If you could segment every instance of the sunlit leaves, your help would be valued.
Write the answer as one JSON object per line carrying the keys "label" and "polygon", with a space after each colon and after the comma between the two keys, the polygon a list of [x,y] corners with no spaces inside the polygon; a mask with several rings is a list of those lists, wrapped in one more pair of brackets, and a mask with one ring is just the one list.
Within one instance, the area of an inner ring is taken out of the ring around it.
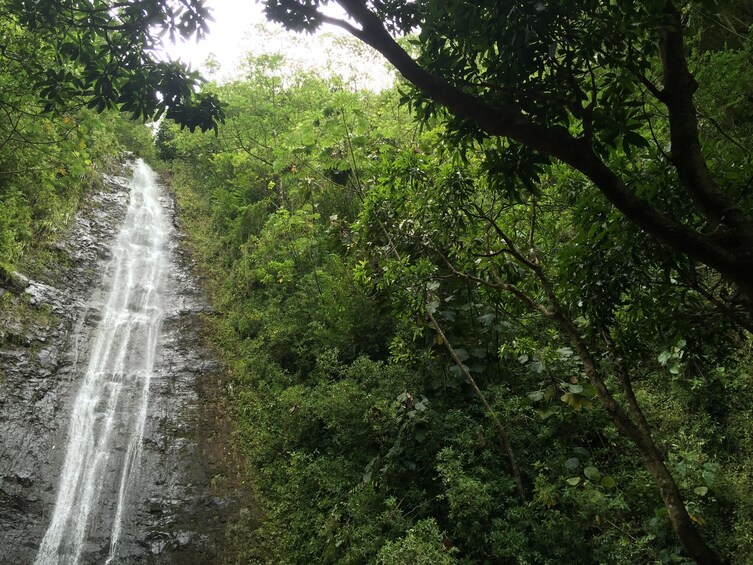
{"label": "sunlit leaves", "polygon": [[4,0],[5,11],[21,25],[34,32],[35,36],[57,50],[55,59],[27,58],[23,62],[47,111],[84,101],[88,107],[100,111],[117,107],[129,112],[136,118],[159,118],[169,107],[175,118],[191,129],[214,129],[224,116],[221,106],[216,100],[208,104],[206,99],[194,100],[200,81],[198,74],[180,63],[159,61],[155,52],[161,45],[160,36],[201,37],[206,33],[209,10],[203,1],[175,2],[164,0],[115,3],[105,1],[51,0],[29,3],[12,0]]}

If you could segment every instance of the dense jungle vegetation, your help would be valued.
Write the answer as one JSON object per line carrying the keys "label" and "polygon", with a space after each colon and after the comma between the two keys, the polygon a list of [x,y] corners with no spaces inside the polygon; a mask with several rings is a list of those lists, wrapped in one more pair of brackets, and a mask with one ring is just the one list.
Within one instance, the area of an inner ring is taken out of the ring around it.
{"label": "dense jungle vegetation", "polygon": [[[265,517],[247,538],[245,560],[272,563],[679,563],[753,560],[753,507],[748,496],[753,470],[750,308],[744,289],[681,250],[671,248],[626,219],[583,172],[453,121],[440,111],[425,112],[404,83],[380,93],[356,90],[347,78],[317,76],[276,56],[249,57],[245,77],[208,90],[229,105],[217,134],[191,134],[165,122],[157,135],[158,155],[165,163],[219,314],[213,320],[217,342],[231,367],[238,436]],[[726,25],[705,19],[690,31],[688,68],[700,85],[694,98],[704,155],[725,194],[750,216],[752,41],[740,19]],[[681,190],[671,152],[673,129],[666,111],[641,81],[603,66],[591,72],[598,97],[592,112],[602,111],[598,158],[623,175],[645,201],[665,215],[708,235],[716,228]],[[701,548],[689,542],[677,513],[684,512]]]}
{"label": "dense jungle vegetation", "polygon": [[30,87],[40,72],[55,63],[55,51],[52,44],[3,18],[0,22],[0,187],[0,282],[5,282],[12,272],[24,264],[30,252],[43,252],[46,243],[53,241],[68,225],[86,193],[99,187],[104,172],[120,173],[119,161],[124,151],[136,151],[148,157],[154,153],[149,129],[114,110],[99,114],[86,106],[84,100],[71,97],[52,107]]}
{"label": "dense jungle vegetation", "polygon": [[156,3],[147,15],[136,3],[129,7],[120,3],[121,12],[105,2],[77,2],[1,0],[0,5],[0,281],[5,282],[32,251],[41,251],[68,225],[87,190],[97,189],[103,172],[120,173],[119,161],[125,151],[136,152],[148,159],[154,153],[149,127],[131,118],[168,116],[180,117],[188,127],[209,129],[217,115],[211,95],[187,95],[198,82],[198,73],[189,71],[184,64],[156,60],[154,49],[159,46],[158,26],[163,22],[163,31],[175,34],[179,24],[181,33],[203,35],[207,10],[201,7],[183,13],[160,11]]}
{"label": "dense jungle vegetation", "polygon": [[[148,48],[150,24],[189,34],[201,29],[202,4],[189,2],[165,16],[161,0],[124,4],[122,20],[100,22],[106,3],[46,0],[38,4],[69,7],[33,15],[26,4],[6,0],[19,25],[4,28],[7,36],[44,31],[38,68],[55,70],[24,76],[5,48],[6,141],[0,230],[3,261],[12,265],[36,230],[43,234],[75,201],[73,150],[116,147],[67,138],[46,153],[50,167],[37,187],[16,174],[37,163],[36,150],[17,123],[51,137],[93,121],[86,131],[110,140],[114,114],[60,113],[61,101],[80,98],[97,111],[119,106],[137,117],[167,115],[155,138],[159,165],[177,195],[182,220],[217,311],[208,321],[233,377],[228,390],[238,446],[263,514],[259,524],[237,525],[232,543],[241,563],[753,563],[753,387],[751,339],[753,304],[753,72],[753,14],[745,1],[420,2],[339,0],[349,21],[318,12],[327,1],[266,0],[267,15],[292,30],[310,31],[334,23],[383,54],[403,75],[394,88],[380,92],[359,90],[354,79],[300,69],[280,55],[249,56],[244,75],[226,84],[206,84],[200,96],[191,96],[197,79],[181,67],[127,54],[128,31]],[[41,103],[22,89],[27,82],[40,86]],[[112,59],[93,56],[89,44],[99,42]],[[44,45],[65,45],[44,59]]]}

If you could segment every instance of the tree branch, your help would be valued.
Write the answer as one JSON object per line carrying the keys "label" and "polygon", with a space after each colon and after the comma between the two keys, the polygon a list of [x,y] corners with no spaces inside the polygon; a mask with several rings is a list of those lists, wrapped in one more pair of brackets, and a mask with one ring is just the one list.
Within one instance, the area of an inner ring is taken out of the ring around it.
{"label": "tree branch", "polygon": [[517,463],[517,459],[510,443],[508,435],[498,416],[489,403],[483,393],[479,388],[475,380],[466,367],[449,341],[430,309],[426,306],[425,311],[453,360],[455,364],[471,387],[477,397],[482,403],[496,430],[503,450],[507,456],[513,476],[515,479],[518,493],[522,501],[526,502],[528,498],[524,482]]}
{"label": "tree branch", "polygon": [[[740,237],[723,232],[721,238],[700,233],[668,216],[634,194],[620,177],[597,156],[587,139],[575,138],[562,127],[548,127],[535,124],[519,111],[511,108],[492,106],[479,97],[463,91],[444,80],[428,72],[406,53],[389,34],[379,18],[361,0],[336,0],[362,28],[353,30],[354,35],[381,53],[409,81],[435,101],[445,106],[457,116],[472,121],[490,135],[507,137],[543,154],[552,156],[571,166],[589,178],[609,201],[633,223],[665,244],[720,271],[747,294],[753,297],[753,252],[741,260]],[[753,225],[741,218],[739,209],[720,203],[722,212],[714,214],[741,227],[750,243],[745,249],[753,249]],[[673,138],[673,151],[676,144]]]}
{"label": "tree branch", "polygon": [[702,153],[698,130],[698,119],[693,97],[698,85],[689,70],[686,58],[681,15],[672,0],[667,0],[664,9],[664,21],[660,34],[660,49],[664,80],[663,99],[669,112],[671,147],[671,158],[683,185],[697,207],[713,225],[724,224],[739,232],[741,248],[753,246],[753,222],[729,199],[723,194],[710,172]]}

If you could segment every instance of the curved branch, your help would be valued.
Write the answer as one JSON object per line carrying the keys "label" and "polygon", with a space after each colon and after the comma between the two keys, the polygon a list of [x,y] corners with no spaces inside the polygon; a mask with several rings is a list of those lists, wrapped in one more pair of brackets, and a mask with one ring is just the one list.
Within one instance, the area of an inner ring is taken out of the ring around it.
{"label": "curved branch", "polygon": [[[542,154],[552,156],[571,166],[588,177],[609,201],[633,223],[663,243],[717,270],[737,285],[749,296],[753,297],[753,253],[741,259],[739,234],[724,231],[712,236],[700,233],[670,217],[637,196],[595,153],[588,140],[574,137],[562,126],[547,127],[532,123],[524,114],[513,108],[492,106],[479,97],[463,91],[421,67],[390,35],[378,17],[360,0],[336,0],[362,28],[353,28],[351,33],[378,51],[409,81],[435,101],[445,106],[458,117],[470,120],[491,135],[510,138]],[[753,225],[738,216],[739,209],[722,204],[723,212],[714,214],[739,227],[752,239],[748,249],[753,249]],[[671,99],[675,93],[665,93]]]}

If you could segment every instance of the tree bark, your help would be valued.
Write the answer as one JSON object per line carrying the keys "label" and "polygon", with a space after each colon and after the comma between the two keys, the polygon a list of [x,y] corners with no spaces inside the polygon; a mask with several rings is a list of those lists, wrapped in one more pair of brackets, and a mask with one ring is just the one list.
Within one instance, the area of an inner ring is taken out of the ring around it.
{"label": "tree bark", "polygon": [[708,168],[702,153],[698,127],[697,110],[692,96],[699,87],[688,67],[685,52],[681,15],[671,0],[667,1],[664,8],[664,24],[660,32],[660,47],[664,84],[661,99],[668,109],[669,117],[672,162],[676,169],[681,182],[693,200],[696,207],[713,224],[725,224],[734,230],[749,237],[753,230],[753,224],[737,206],[723,194]]}

